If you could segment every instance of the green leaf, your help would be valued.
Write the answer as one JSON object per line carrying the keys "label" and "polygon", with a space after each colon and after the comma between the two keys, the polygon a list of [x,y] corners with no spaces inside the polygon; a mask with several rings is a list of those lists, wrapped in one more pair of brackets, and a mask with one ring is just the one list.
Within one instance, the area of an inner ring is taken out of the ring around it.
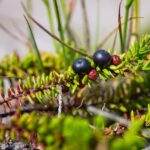
{"label": "green leaf", "polygon": [[37,92],[35,95],[37,99],[41,104],[42,102],[42,92],[40,91],[41,92]]}
{"label": "green leaf", "polygon": [[132,4],[134,0],[127,0],[126,7],[129,7],[127,8],[131,7]]}
{"label": "green leaf", "polygon": [[107,69],[104,69],[102,70],[105,75],[105,76],[112,77],[113,77],[112,73]]}
{"label": "green leaf", "polygon": [[71,90],[72,95],[74,92],[75,94],[75,92],[78,87],[79,86],[75,84],[75,86],[74,84]]}
{"label": "green leaf", "polygon": [[37,79],[37,84],[39,88],[42,84],[42,80],[40,76],[38,76]]}
{"label": "green leaf", "polygon": [[142,70],[150,70],[150,60],[148,60],[143,67]]}
{"label": "green leaf", "polygon": [[33,106],[35,103],[31,97],[31,96],[28,95],[27,97],[29,101]]}
{"label": "green leaf", "polygon": [[26,113],[27,114],[23,114],[20,119],[19,118],[18,124],[23,127],[26,126],[26,122],[29,117],[30,116]]}
{"label": "green leaf", "polygon": [[104,74],[100,73],[99,72],[99,77],[104,80],[107,80],[107,78]]}
{"label": "green leaf", "polygon": [[40,55],[40,53],[35,40],[32,29],[26,17],[25,18],[25,19],[27,23],[29,29],[30,35],[31,43],[35,51],[37,58],[37,59],[42,70],[44,70],[42,61]]}
{"label": "green leaf", "polygon": [[92,86],[90,82],[88,82],[88,87],[91,88]]}
{"label": "green leaf", "polygon": [[41,0],[46,4],[44,5],[48,5],[49,1],[50,0]]}
{"label": "green leaf", "polygon": [[48,89],[49,90],[44,90],[44,96],[47,97],[45,98],[49,100],[51,95],[50,94],[52,93],[47,92],[50,90]]}
{"label": "green leaf", "polygon": [[30,77],[28,76],[26,80],[27,80],[27,84],[26,84],[28,87],[29,88],[33,87],[32,86],[32,82]]}
{"label": "green leaf", "polygon": [[85,75],[82,80],[82,84],[86,84],[88,81],[88,75]]}

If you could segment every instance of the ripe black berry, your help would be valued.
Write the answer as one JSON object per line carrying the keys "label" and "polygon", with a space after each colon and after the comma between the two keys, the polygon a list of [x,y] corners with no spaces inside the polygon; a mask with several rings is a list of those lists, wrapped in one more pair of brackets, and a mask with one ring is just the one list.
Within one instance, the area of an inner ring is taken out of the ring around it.
{"label": "ripe black berry", "polygon": [[97,71],[94,69],[93,69],[89,72],[88,76],[89,80],[96,80],[98,76]]}
{"label": "ripe black berry", "polygon": [[91,65],[90,67],[90,65],[89,61],[87,59],[83,58],[78,58],[80,59],[75,60],[72,67],[73,67],[74,72],[81,75],[82,74],[89,73]]}
{"label": "ripe black berry", "polygon": [[107,66],[111,60],[111,56],[107,51],[103,50],[98,50],[94,53],[93,57],[94,63],[98,66],[100,67]]}
{"label": "ripe black berry", "polygon": [[120,57],[116,55],[113,55],[112,58],[112,63],[115,65],[119,65],[121,62]]}

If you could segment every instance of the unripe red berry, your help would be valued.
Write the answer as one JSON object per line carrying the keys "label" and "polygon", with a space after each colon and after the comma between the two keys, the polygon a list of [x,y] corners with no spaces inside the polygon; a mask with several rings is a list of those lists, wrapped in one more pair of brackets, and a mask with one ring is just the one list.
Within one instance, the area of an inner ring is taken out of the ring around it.
{"label": "unripe red berry", "polygon": [[119,65],[121,62],[120,57],[117,55],[113,55],[112,58],[112,63],[115,65]]}
{"label": "unripe red berry", "polygon": [[96,70],[94,69],[93,69],[89,72],[88,76],[89,80],[96,80],[98,75]]}

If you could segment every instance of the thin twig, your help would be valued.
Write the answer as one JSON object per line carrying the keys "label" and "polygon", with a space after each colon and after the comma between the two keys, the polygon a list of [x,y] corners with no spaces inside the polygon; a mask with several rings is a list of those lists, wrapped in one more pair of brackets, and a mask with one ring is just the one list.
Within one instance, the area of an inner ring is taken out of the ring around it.
{"label": "thin twig", "polygon": [[80,45],[79,42],[79,37],[78,39],[76,35],[75,37],[75,34],[69,25],[68,26],[66,30],[67,30],[67,35],[70,40],[74,41],[74,42],[76,46]]}
{"label": "thin twig", "polygon": [[13,79],[23,79],[23,77],[19,77],[15,76],[15,77],[8,76],[4,76],[0,75],[0,78]]}
{"label": "thin twig", "polygon": [[[55,111],[54,107],[49,106],[47,107],[39,106],[35,106],[33,107],[29,108],[31,107],[24,107],[19,110],[21,114],[25,113],[29,113],[33,111],[39,111],[50,112],[48,111],[52,112],[55,112],[56,110]],[[16,109],[10,111],[9,112],[1,113],[0,114],[1,119],[2,118],[14,115],[16,113]]]}
{"label": "thin twig", "polygon": [[27,36],[21,29],[14,18],[6,16],[4,16],[4,17],[9,19],[12,24],[12,25],[16,31],[20,34],[20,36],[24,37],[25,39],[29,38]]}
{"label": "thin twig", "polygon": [[22,31],[14,19],[11,18],[11,21],[13,26],[19,34],[25,38],[26,40],[28,38],[26,34]]}
{"label": "thin twig", "polygon": [[90,34],[89,25],[87,13],[86,7],[85,0],[81,0],[81,3],[83,15],[84,24],[85,30],[85,35],[86,43],[88,50],[90,47]]}
{"label": "thin twig", "polygon": [[[131,121],[127,120],[126,120],[123,118],[115,114],[109,113],[105,111],[100,110],[102,109],[97,109],[97,108],[92,106],[88,106],[87,109],[89,112],[99,115],[103,116],[105,118],[109,119],[113,121],[116,121],[122,124],[127,127],[130,125],[131,125]],[[150,131],[145,128],[143,128],[140,130],[150,138]]]}
{"label": "thin twig", "polygon": [[[96,49],[102,48],[101,47],[105,44],[103,43],[106,43],[109,38],[116,32],[118,31],[120,25],[119,23],[117,27],[116,27],[104,37],[102,41],[97,45]],[[144,17],[130,17],[129,20],[130,21],[133,19],[140,19]],[[119,22],[123,25],[124,23]]]}
{"label": "thin twig", "polygon": [[49,31],[38,22],[29,14],[23,4],[22,5],[24,9],[24,10],[29,18],[40,28],[53,38],[61,44],[68,48],[74,52],[87,57],[92,58],[91,56],[81,51],[83,50],[76,48],[74,48],[72,47],[67,44],[61,40],[56,36]]}
{"label": "thin twig", "polygon": [[116,44],[117,39],[117,35],[118,31],[116,31],[113,43],[112,48],[113,52]]}
{"label": "thin twig", "polygon": [[102,48],[101,47],[105,44],[103,43],[107,43],[106,42],[110,37],[111,36],[118,30],[118,26],[115,28],[105,36],[101,42],[97,45],[96,49]]}
{"label": "thin twig", "polygon": [[95,108],[97,107],[90,106],[86,108],[88,109],[88,111],[93,113],[96,114],[100,115],[108,119],[119,122],[124,125],[126,126],[130,126],[129,125],[131,122],[122,118],[123,117],[118,116],[115,114],[109,113],[100,109]]}
{"label": "thin twig", "polygon": [[11,37],[17,41],[18,41],[24,45],[28,46],[28,43],[19,38],[19,37],[6,28],[4,25],[0,24],[0,28],[5,32]]}

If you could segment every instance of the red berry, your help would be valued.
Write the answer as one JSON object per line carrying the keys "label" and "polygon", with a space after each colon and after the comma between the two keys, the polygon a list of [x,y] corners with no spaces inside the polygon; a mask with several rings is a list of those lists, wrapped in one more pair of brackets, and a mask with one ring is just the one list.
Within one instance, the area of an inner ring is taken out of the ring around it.
{"label": "red berry", "polygon": [[121,62],[120,57],[116,55],[113,55],[112,58],[112,63],[115,65],[119,65]]}
{"label": "red berry", "polygon": [[89,72],[88,76],[89,80],[96,80],[98,75],[96,70],[94,69],[93,69]]}

